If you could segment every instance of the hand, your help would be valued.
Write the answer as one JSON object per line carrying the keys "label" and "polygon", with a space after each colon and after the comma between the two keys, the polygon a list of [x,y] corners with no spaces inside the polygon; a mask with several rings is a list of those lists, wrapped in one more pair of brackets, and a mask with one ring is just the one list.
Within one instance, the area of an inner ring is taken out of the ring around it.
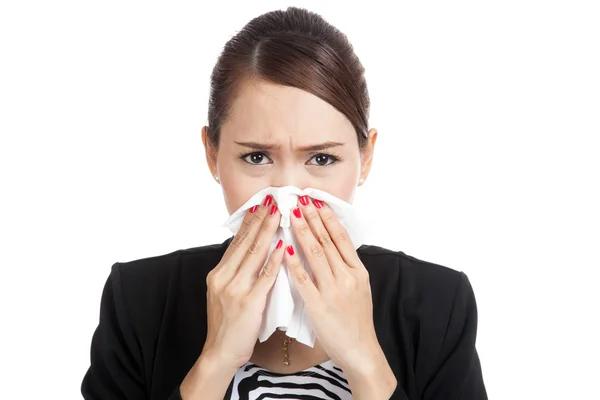
{"label": "hand", "polygon": [[281,215],[276,205],[272,204],[273,197],[268,195],[262,204],[251,208],[246,214],[241,227],[223,256],[220,262],[207,276],[207,308],[208,326],[207,336],[202,353],[210,355],[209,359],[216,360],[226,368],[238,368],[248,361],[253,353],[262,321],[268,293],[276,280],[283,257],[285,247],[281,240],[271,254],[260,276],[258,274],[264,264],[269,249],[280,222]]}
{"label": "hand", "polygon": [[373,310],[371,290],[368,272],[359,258],[348,234],[331,209],[321,201],[314,199],[312,205],[306,195],[299,198],[299,207],[292,211],[291,224],[299,244],[313,272],[314,284],[293,248],[288,245],[284,259],[287,267],[305,304],[305,309],[319,342],[332,360],[345,370],[361,368],[365,375],[380,369],[385,357],[377,339],[373,321]]}

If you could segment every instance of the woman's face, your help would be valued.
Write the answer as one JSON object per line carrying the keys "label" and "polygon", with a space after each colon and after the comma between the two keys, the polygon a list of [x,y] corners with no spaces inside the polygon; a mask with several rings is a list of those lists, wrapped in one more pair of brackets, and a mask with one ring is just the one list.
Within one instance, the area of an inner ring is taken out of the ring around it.
{"label": "woman's face", "polygon": [[213,175],[219,177],[228,211],[231,214],[240,207],[255,193],[270,186],[278,187],[292,185],[302,189],[311,187],[322,190],[351,203],[360,178],[366,179],[371,163],[377,132],[373,128],[369,132],[369,140],[366,148],[360,153],[356,133],[350,121],[330,104],[305,91],[264,81],[256,81],[245,85],[233,104],[231,114],[222,126],[218,150],[208,145],[205,127],[203,131],[203,141],[206,149],[207,161]]}

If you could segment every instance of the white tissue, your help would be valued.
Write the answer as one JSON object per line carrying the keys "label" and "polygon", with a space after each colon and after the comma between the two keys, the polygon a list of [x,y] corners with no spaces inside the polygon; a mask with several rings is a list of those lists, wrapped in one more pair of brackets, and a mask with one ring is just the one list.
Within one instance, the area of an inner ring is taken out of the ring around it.
{"label": "white tissue", "polygon": [[[271,244],[268,255],[274,250],[277,242],[281,239],[285,242],[285,246],[292,245],[302,262],[311,279],[313,278],[312,272],[290,226],[290,218],[291,210],[298,206],[298,197],[306,195],[312,198],[324,201],[333,211],[341,223],[346,229],[353,244],[356,249],[363,244],[363,234],[356,211],[350,204],[326,192],[312,188],[300,189],[294,186],[269,187],[260,191],[254,195],[228,218],[224,224],[235,236],[241,225],[247,209],[262,202],[267,194],[271,194],[276,202],[281,214],[280,226],[277,231]],[[295,286],[293,279],[282,264],[276,281],[267,298],[266,306],[259,335],[260,342],[266,341],[279,326],[287,335],[308,346],[314,347],[315,337],[309,318],[304,312],[304,301]]]}

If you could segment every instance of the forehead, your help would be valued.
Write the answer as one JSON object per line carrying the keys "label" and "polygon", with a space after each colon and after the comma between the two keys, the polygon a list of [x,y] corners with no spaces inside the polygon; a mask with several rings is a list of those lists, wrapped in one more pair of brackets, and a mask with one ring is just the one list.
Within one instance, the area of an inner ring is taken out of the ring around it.
{"label": "forehead", "polygon": [[312,94],[300,89],[264,81],[254,81],[243,84],[239,94],[233,101],[230,116],[223,126],[223,130],[238,138],[239,136],[266,137],[289,135],[306,138],[306,142],[321,137],[330,140],[347,141],[356,135],[354,128],[347,117],[327,102]]}

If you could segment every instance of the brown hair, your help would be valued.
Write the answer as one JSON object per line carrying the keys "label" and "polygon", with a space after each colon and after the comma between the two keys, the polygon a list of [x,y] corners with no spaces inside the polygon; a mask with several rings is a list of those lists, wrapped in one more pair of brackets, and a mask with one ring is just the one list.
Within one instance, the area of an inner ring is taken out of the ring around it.
{"label": "brown hair", "polygon": [[367,141],[367,135],[370,102],[363,67],[346,36],[319,15],[302,8],[288,7],[285,11],[279,10],[268,12],[253,19],[226,43],[211,74],[211,84],[208,115],[208,139],[211,145],[218,148],[221,125],[228,117],[233,100],[240,90],[243,83],[255,80],[263,80],[304,90],[326,101],[346,116],[354,127],[358,137],[359,148],[363,149]]}

